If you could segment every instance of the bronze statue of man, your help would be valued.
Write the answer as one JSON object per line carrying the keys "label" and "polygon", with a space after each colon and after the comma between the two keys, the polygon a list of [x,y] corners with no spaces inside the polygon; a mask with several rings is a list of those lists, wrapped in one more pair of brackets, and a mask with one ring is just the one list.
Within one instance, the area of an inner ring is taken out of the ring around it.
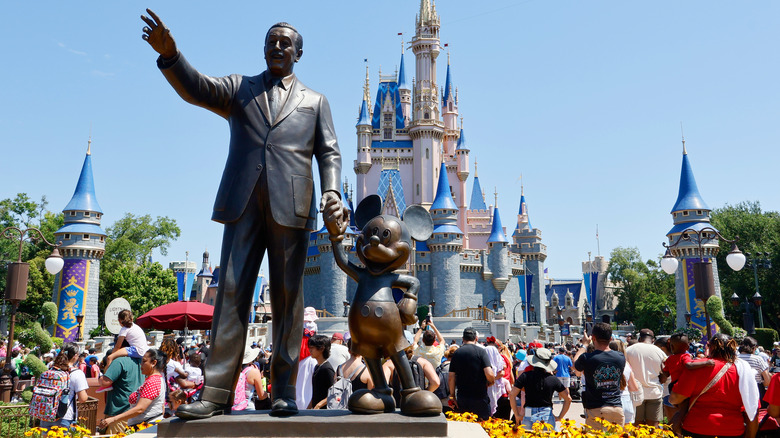
{"label": "bronze statue of man", "polygon": [[344,210],[340,193],[341,158],[328,102],[324,96],[306,87],[292,72],[302,55],[303,39],[296,29],[286,23],[276,23],[266,33],[264,49],[267,71],[255,76],[234,75],[210,78],[192,67],[178,50],[170,31],[153,11],[147,9],[148,16],[140,16],[145,23],[142,36],[159,55],[157,65],[174,90],[187,102],[207,109],[227,119],[231,133],[228,157],[215,202],[212,220],[225,224],[220,262],[221,268],[211,336],[211,352],[205,368],[205,385],[199,401],[178,408],[176,415],[183,419],[207,418],[223,412],[231,403],[232,390],[238,378],[255,283],[265,251],[269,258],[269,283],[272,311],[273,352],[271,362],[272,402],[271,416],[296,415],[295,387],[303,327],[303,304],[302,279],[310,231],[314,229],[317,211],[312,176],[312,156],[317,159],[322,195],[320,211],[340,218]]}

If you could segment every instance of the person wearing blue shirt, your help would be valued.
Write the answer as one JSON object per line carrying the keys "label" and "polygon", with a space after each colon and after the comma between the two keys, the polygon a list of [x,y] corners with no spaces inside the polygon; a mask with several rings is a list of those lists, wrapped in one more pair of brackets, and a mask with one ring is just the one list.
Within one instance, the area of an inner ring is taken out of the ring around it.
{"label": "person wearing blue shirt", "polygon": [[567,355],[564,347],[560,347],[557,355],[552,358],[558,365],[556,371],[556,375],[564,386],[566,388],[570,388],[570,382],[571,378],[570,369],[573,365],[571,358]]}

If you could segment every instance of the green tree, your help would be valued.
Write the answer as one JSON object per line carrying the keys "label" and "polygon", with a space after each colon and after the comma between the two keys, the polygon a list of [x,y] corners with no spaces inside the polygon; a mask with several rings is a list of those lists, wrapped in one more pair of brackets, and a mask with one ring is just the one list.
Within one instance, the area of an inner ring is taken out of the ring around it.
{"label": "green tree", "polygon": [[106,229],[108,235],[104,259],[108,262],[132,263],[140,265],[148,261],[154,249],[158,249],[162,255],[166,255],[171,242],[176,240],[180,235],[180,229],[174,220],[167,217],[157,217],[154,221],[150,215],[136,216],[127,212],[123,217]]}
{"label": "green tree", "polygon": [[[729,239],[739,238],[737,243],[741,251],[751,254],[749,260],[759,252],[769,252],[772,261],[773,269],[759,268],[757,272],[760,292],[764,299],[762,307],[765,325],[777,329],[780,322],[780,263],[780,213],[772,211],[764,212],[758,201],[747,201],[732,205],[727,205],[712,211],[712,225]],[[726,315],[731,322],[739,326],[743,324],[742,313],[743,309],[731,305],[729,298],[734,292],[744,301],[755,293],[755,282],[753,269],[747,266],[737,273],[727,266],[725,259],[729,252],[731,245],[721,240],[719,253],[717,257],[719,276]]]}
{"label": "green tree", "polygon": [[108,275],[104,276],[103,287],[101,291],[101,300],[106,297],[103,307],[99,314],[103,314],[106,305],[114,298],[120,296],[128,300],[135,315],[140,315],[156,307],[176,300],[178,296],[176,278],[173,271],[164,269],[159,263],[145,263],[137,266],[130,264],[120,264]]}
{"label": "green tree", "polygon": [[[641,256],[637,248],[629,248],[617,247],[611,252],[610,261],[607,272],[611,281],[617,288],[615,293],[618,298],[618,310],[621,319],[633,321],[638,328],[649,328],[655,331],[662,330],[666,332],[673,330],[676,314],[674,276],[667,274],[660,269],[659,262],[652,260],[642,262]],[[664,315],[664,311],[667,306],[671,312],[669,316]]]}

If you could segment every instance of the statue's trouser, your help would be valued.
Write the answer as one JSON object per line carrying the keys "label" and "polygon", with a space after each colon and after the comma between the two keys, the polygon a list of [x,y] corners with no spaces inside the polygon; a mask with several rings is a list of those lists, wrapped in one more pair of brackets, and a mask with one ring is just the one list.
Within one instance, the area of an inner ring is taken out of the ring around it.
{"label": "statue's trouser", "polygon": [[231,403],[233,389],[238,379],[246,338],[254,291],[264,253],[268,250],[269,278],[269,288],[272,310],[273,349],[271,363],[272,398],[295,401],[295,387],[303,328],[303,303],[302,280],[310,231],[279,226],[273,221],[266,184],[258,183],[241,218],[235,222],[225,224],[220,263],[219,281],[212,324],[210,353],[205,368],[205,385],[200,399],[225,405]]}

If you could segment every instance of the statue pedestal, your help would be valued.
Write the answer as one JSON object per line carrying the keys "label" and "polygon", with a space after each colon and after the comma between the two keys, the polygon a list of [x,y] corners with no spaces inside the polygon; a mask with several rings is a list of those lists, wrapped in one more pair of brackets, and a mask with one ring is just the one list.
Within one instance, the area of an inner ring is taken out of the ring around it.
{"label": "statue pedestal", "polygon": [[[294,416],[281,418],[268,416],[268,411],[252,411],[227,415],[222,415],[203,420],[184,421],[167,419],[157,425],[157,437],[253,437],[257,436],[268,437],[354,437],[362,436],[381,437],[448,437],[448,423],[443,415],[432,417],[407,417],[399,414],[355,415],[345,410],[305,410]],[[481,427],[476,425],[481,432]]]}

